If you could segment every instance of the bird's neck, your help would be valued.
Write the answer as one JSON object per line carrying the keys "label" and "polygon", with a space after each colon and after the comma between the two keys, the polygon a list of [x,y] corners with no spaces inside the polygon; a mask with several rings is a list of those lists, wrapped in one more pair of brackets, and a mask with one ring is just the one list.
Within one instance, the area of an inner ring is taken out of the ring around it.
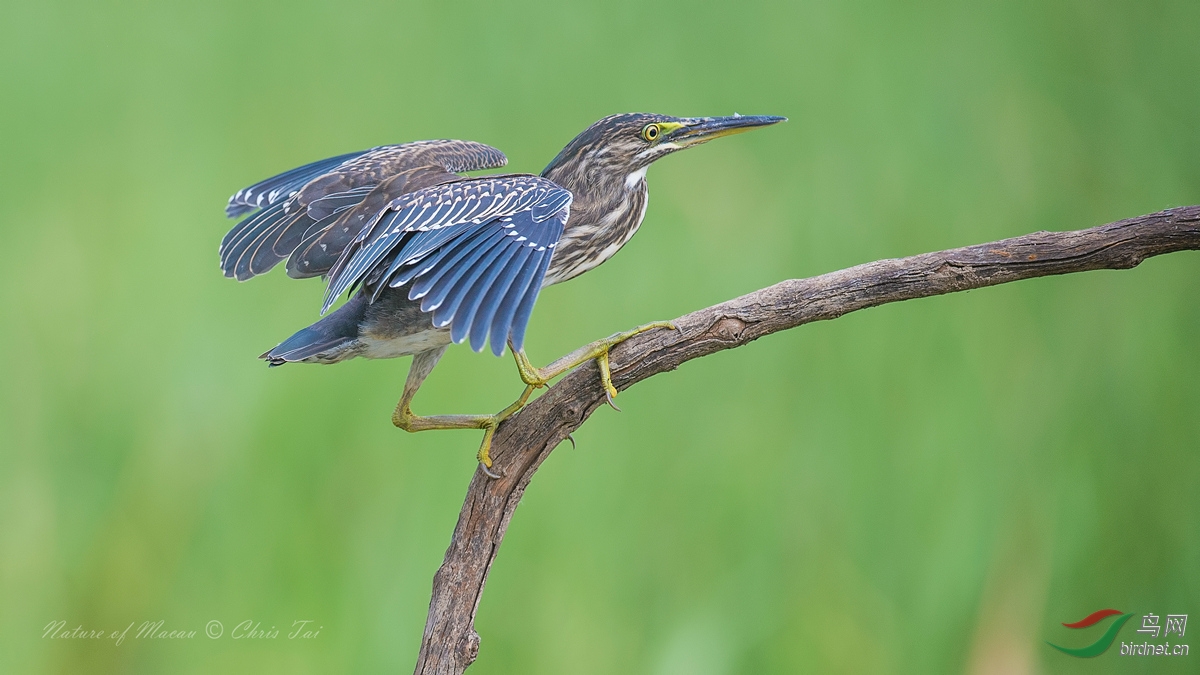
{"label": "bird's neck", "polygon": [[553,167],[543,175],[570,191],[573,198],[563,236],[558,244],[546,275],[544,286],[567,280],[597,266],[616,253],[636,232],[644,216],[648,197],[644,168],[626,174],[610,171],[589,171],[585,170],[555,171]]}

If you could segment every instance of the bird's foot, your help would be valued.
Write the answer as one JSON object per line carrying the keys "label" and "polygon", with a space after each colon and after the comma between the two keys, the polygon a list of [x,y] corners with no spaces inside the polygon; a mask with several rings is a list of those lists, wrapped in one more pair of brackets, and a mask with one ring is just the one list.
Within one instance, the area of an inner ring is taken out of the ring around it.
{"label": "bird's foot", "polygon": [[479,450],[477,454],[477,459],[479,463],[479,469],[487,476],[493,479],[498,479],[502,477],[504,473],[498,474],[491,471],[492,463],[489,452],[490,448],[491,440],[498,425],[498,420],[497,422],[485,428],[484,436]]}
{"label": "bird's foot", "polygon": [[544,368],[537,368],[529,361],[523,350],[513,350],[519,374],[526,385],[535,389],[547,385],[549,381],[561,374],[591,360],[595,360],[600,371],[601,383],[605,390],[607,402],[615,409],[619,410],[613,400],[619,394],[612,382],[609,364],[609,352],[611,348],[641,333],[662,328],[678,330],[673,323],[664,321],[647,324],[586,345],[562,357]]}
{"label": "bird's foot", "polygon": [[512,404],[494,415],[453,415],[419,416],[413,414],[406,404],[399,405],[393,415],[393,423],[398,427],[409,432],[443,429],[480,429],[484,431],[484,436],[477,455],[481,471],[493,479],[502,477],[503,473],[498,474],[492,471],[493,463],[490,454],[490,447],[495,431],[501,423],[521,409],[528,401],[534,390],[534,386],[527,386],[521,397]]}
{"label": "bird's foot", "polygon": [[482,472],[491,478],[498,479],[504,476],[503,472],[497,474],[491,471],[492,465],[490,454],[490,447],[493,436],[499,424],[517,412],[524,407],[535,389],[533,385],[529,385],[515,402],[495,415],[491,416],[484,428],[485,432],[477,457]]}

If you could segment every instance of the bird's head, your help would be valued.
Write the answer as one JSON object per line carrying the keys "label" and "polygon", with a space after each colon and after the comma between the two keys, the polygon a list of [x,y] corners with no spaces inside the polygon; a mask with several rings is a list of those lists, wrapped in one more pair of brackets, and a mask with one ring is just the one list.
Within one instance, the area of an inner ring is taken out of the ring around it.
{"label": "bird's head", "polygon": [[624,113],[603,118],[590,126],[571,141],[546,168],[542,175],[561,184],[564,178],[573,183],[580,179],[588,181],[607,181],[619,179],[632,184],[641,177],[652,162],[676,151],[701,144],[713,139],[785,121],[785,117],[769,116],[743,116],[686,118],[647,113]]}

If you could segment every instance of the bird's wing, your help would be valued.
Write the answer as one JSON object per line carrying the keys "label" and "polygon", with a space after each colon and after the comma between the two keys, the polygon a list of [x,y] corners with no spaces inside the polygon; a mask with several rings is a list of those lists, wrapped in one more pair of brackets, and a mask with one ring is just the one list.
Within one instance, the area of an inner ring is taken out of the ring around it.
{"label": "bird's wing", "polygon": [[357,188],[368,190],[365,198],[346,192],[336,192],[311,202],[307,205],[306,216],[311,224],[297,236],[301,239],[296,243],[282,240],[284,246],[276,245],[278,252],[292,251],[287,263],[287,274],[295,279],[326,275],[340,257],[348,244],[369,222],[395,199],[405,194],[436,185],[459,181],[462,177],[436,166],[419,166],[396,174],[374,187]]}
{"label": "bird's wing", "polygon": [[344,292],[360,283],[374,299],[385,287],[398,288],[408,285],[408,298],[421,301],[421,310],[432,314],[432,323],[438,327],[449,326],[455,343],[470,339],[471,347],[479,352],[489,339],[494,354],[501,355],[507,338],[519,349],[546,270],[569,214],[572,193],[548,180],[525,174],[471,179],[430,187],[396,198],[372,218],[352,240],[330,272],[323,312]]}
{"label": "bird's wing", "polygon": [[349,160],[364,155],[372,150],[365,150],[341,155],[317,161],[295,168],[242,189],[231,196],[225,209],[227,217],[236,217],[280,202],[291,196],[311,180],[333,169]]}
{"label": "bird's wing", "polygon": [[[475,142],[452,140],[434,140],[379,147],[326,159],[297,168],[247,187],[231,197],[225,213],[232,218],[260,209],[234,226],[224,238],[220,247],[221,265],[225,275],[243,280],[265,272],[290,255],[315,232],[332,227],[337,219],[330,216],[343,213],[362,201],[377,187],[400,174],[412,173],[411,179],[392,186],[391,197],[396,196],[394,188],[407,186],[410,191],[438,183],[458,179],[457,172],[497,168],[507,164],[507,158],[497,149]],[[294,276],[316,276],[324,271],[296,267]],[[308,208],[316,203],[321,205],[313,211]]]}

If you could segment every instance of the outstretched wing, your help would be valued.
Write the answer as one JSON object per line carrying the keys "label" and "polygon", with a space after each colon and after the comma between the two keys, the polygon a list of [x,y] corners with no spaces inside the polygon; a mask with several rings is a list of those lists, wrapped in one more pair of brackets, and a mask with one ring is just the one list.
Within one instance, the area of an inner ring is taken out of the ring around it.
{"label": "outstretched wing", "polygon": [[332,269],[322,313],[344,292],[361,283],[374,300],[385,287],[398,288],[408,285],[408,298],[421,301],[421,310],[431,314],[436,327],[449,326],[455,343],[470,339],[471,347],[479,352],[489,339],[494,354],[501,355],[507,338],[519,349],[523,346],[524,333],[546,270],[570,212],[571,192],[546,179],[527,175],[510,175],[466,180],[424,189],[393,200],[354,237]]}
{"label": "outstretched wing", "polygon": [[400,172],[374,187],[358,188],[370,190],[365,199],[346,192],[336,192],[309,203],[305,215],[314,222],[302,234],[298,244],[284,243],[294,249],[287,263],[287,274],[294,278],[305,278],[327,274],[353,238],[382,210],[397,197],[431,186],[459,181],[462,177],[436,166],[421,166]]}
{"label": "outstretched wing", "polygon": [[261,181],[239,191],[231,196],[225,210],[227,217],[234,217],[276,204],[290,197],[311,180],[335,168],[342,163],[372,151],[371,150],[349,153],[313,162]]}
{"label": "outstretched wing", "polygon": [[[244,280],[267,271],[305,244],[311,245],[323,234],[335,228],[337,223],[377,188],[389,185],[382,198],[375,201],[383,205],[400,194],[399,190],[410,191],[459,179],[458,172],[497,168],[507,164],[507,158],[497,149],[475,142],[451,140],[433,140],[381,147],[322,160],[294,169],[241,190],[230,199],[225,212],[232,218],[257,209],[261,210],[238,223],[223,239],[220,250],[221,266],[226,276]],[[329,270],[310,256],[304,265],[300,259],[289,265],[289,275],[302,277],[322,275]],[[321,241],[325,246],[315,258],[336,260],[342,249],[330,250],[331,241]],[[407,177],[401,181],[388,181],[402,175]]]}

